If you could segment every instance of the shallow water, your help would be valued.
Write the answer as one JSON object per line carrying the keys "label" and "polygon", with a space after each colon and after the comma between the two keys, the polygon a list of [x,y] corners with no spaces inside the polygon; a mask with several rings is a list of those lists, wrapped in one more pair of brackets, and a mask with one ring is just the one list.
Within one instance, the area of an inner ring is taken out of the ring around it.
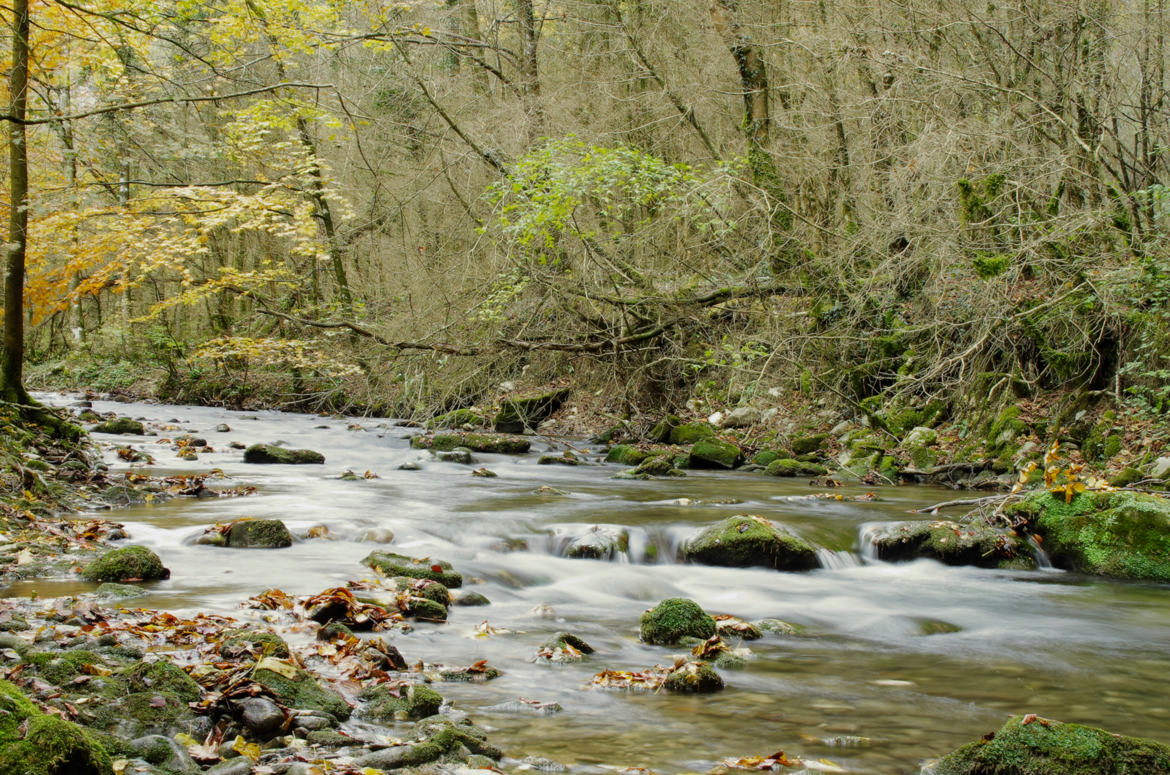
{"label": "shallow water", "polygon": [[[156,438],[98,436],[102,442],[131,443],[155,456],[154,474],[193,473],[219,467],[232,478],[221,486],[256,485],[257,495],[232,499],[180,499],[103,514],[124,523],[133,541],[155,549],[173,573],[132,604],[181,611],[239,612],[239,602],[270,587],[305,595],[371,574],[359,561],[378,545],[357,539],[368,529],[390,528],[395,552],[450,560],[493,604],[484,608],[453,607],[447,624],[422,624],[394,640],[408,660],[462,664],[485,658],[505,675],[484,685],[443,684],[441,692],[492,732],[491,739],[510,754],[545,756],[585,773],[607,765],[648,767],[660,772],[706,771],[723,758],[776,752],[831,761],[855,773],[917,773],[921,762],[993,730],[1011,714],[1027,712],[1170,741],[1170,587],[1091,580],[1057,571],[1010,572],[946,567],[928,560],[895,566],[858,557],[858,535],[866,523],[910,518],[906,510],[955,497],[951,491],[917,487],[878,489],[875,502],[809,501],[807,483],[743,473],[693,473],[685,479],[647,482],[613,480],[617,465],[538,466],[536,452],[523,456],[476,455],[498,478],[472,478],[471,467],[438,462],[407,444],[412,431],[386,422],[207,408],[95,402],[95,408],[182,430],[158,430],[159,437],[198,432],[218,451],[187,465]],[[705,698],[584,689],[591,675],[604,668],[637,669],[670,662],[672,650],[639,643],[636,626],[641,611],[670,596],[692,597],[710,612],[782,619],[805,628],[798,637],[771,636],[748,644],[754,655],[743,670],[722,672],[728,689]],[[825,569],[798,574],[677,564],[671,548],[713,520],[740,513],[755,513],[784,524],[822,547]],[[294,533],[325,524],[334,540],[307,540],[283,550],[236,550],[192,545],[205,526],[246,516],[283,519]],[[630,553],[613,561],[573,560],[558,555],[565,543],[597,524],[630,528]],[[246,466],[230,442],[281,442],[325,453],[325,466]],[[571,630],[598,650],[581,664],[550,666],[528,662],[539,643],[557,630]],[[95,585],[64,579],[16,584],[6,594],[72,595]],[[563,705],[560,714],[539,716],[503,705],[520,697]],[[486,619],[507,634],[475,639],[474,628]],[[336,476],[346,470],[375,472],[377,479],[341,482]],[[542,484],[564,491],[564,495],[535,493]],[[422,471],[397,470],[407,461],[419,461]],[[40,399],[67,404],[69,397],[45,395]],[[112,470],[126,469],[109,453]]]}

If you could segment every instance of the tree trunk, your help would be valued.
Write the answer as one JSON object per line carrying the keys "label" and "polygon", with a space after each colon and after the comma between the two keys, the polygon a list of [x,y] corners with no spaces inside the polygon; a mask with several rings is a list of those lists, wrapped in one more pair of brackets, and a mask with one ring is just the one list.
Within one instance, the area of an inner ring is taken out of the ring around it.
{"label": "tree trunk", "polygon": [[524,109],[527,117],[529,141],[531,143],[539,133],[539,128],[543,123],[543,116],[538,101],[540,86],[538,68],[537,42],[538,36],[533,4],[533,0],[515,0],[521,42],[520,71],[520,83]]}
{"label": "tree trunk", "polygon": [[28,0],[14,0],[12,7],[13,17],[12,60],[9,82],[11,99],[9,113],[9,191],[10,213],[4,288],[3,352],[0,362],[0,398],[23,404],[29,404],[29,398],[23,384],[24,330],[23,303],[28,227],[28,167],[26,127],[23,123],[26,115],[27,101],[30,26]]}
{"label": "tree trunk", "polygon": [[791,226],[791,214],[786,205],[786,197],[780,186],[779,174],[768,148],[771,121],[769,103],[767,67],[761,49],[754,44],[738,20],[738,0],[711,0],[710,13],[716,31],[723,39],[736,63],[743,91],[744,109],[743,128],[748,141],[748,160],[755,185],[769,196],[773,210],[773,221],[783,229]]}

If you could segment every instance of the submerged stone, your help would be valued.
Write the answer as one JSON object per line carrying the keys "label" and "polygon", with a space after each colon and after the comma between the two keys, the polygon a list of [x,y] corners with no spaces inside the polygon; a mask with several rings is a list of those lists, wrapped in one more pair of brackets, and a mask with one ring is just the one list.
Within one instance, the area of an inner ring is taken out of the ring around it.
{"label": "submerged stone", "polygon": [[170,578],[170,570],[165,568],[157,554],[143,546],[132,545],[113,549],[92,562],[84,569],[83,575],[86,580],[94,582],[113,582],[146,581]]}
{"label": "submerged stone", "polygon": [[966,565],[988,568],[1008,568],[1017,569],[1034,567],[1035,563],[1028,546],[1011,532],[981,524],[962,524],[947,520],[921,520],[915,521],[886,523],[872,529],[867,537],[878,559],[889,562],[899,562],[922,558],[933,559],[948,565]]}
{"label": "submerged stone", "polygon": [[1170,582],[1170,500],[1159,496],[1128,492],[1087,492],[1076,495],[1070,503],[1047,492],[1032,495],[1007,509],[1009,515],[1026,520],[1030,529],[1042,536],[1044,548],[1054,564],[1084,573],[1127,579]]}
{"label": "submerged stone", "polygon": [[1170,775],[1170,746],[1151,740],[1119,735],[1097,728],[1040,718],[1033,714],[1011,718],[1000,729],[978,741],[964,745],[923,770],[930,775]]}
{"label": "submerged stone", "polygon": [[243,462],[255,464],[321,464],[325,463],[325,458],[321,453],[307,449],[293,450],[273,445],[259,444],[253,444],[245,449]]}
{"label": "submerged stone", "polygon": [[808,570],[819,567],[815,548],[799,537],[756,515],[735,515],[707,528],[683,546],[683,556],[686,561],[709,565],[738,567],[761,566],[790,571]]}
{"label": "submerged stone", "polygon": [[661,601],[658,605],[642,614],[640,621],[640,636],[643,641],[650,644],[665,645],[675,645],[681,638],[692,637],[705,640],[716,634],[716,622],[694,601],[683,598],[672,598]]}
{"label": "submerged stone", "polygon": [[629,534],[625,529],[609,526],[593,525],[588,533],[573,540],[568,546],[565,551],[566,556],[576,559],[600,559],[609,560],[626,553],[629,546]]}
{"label": "submerged stone", "polygon": [[439,582],[449,589],[461,587],[463,582],[462,575],[452,570],[451,564],[444,561],[427,558],[413,558],[393,553],[375,551],[365,557],[361,563],[391,576],[404,576],[431,580]]}

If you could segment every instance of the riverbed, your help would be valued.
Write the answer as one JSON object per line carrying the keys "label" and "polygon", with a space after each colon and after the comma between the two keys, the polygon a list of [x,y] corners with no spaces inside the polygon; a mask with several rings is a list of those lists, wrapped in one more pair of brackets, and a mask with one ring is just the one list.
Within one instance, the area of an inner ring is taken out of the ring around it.
{"label": "riverbed", "polygon": [[[142,470],[158,476],[222,470],[228,478],[214,486],[255,486],[251,497],[171,500],[102,514],[124,523],[132,541],[156,550],[173,574],[132,604],[181,612],[207,611],[245,617],[238,604],[269,587],[304,596],[372,574],[359,561],[375,548],[450,561],[492,605],[452,608],[447,624],[420,624],[393,639],[407,660],[467,664],[485,658],[504,675],[486,684],[442,684],[439,691],[473,717],[510,756],[543,756],[584,774],[612,767],[644,767],[663,773],[709,770],[723,759],[778,751],[864,773],[917,773],[922,762],[997,728],[1010,714],[1031,713],[1170,742],[1170,587],[1089,579],[1057,570],[1003,571],[949,567],[930,561],[891,565],[863,556],[859,537],[869,523],[914,518],[908,510],[955,497],[952,491],[926,487],[838,488],[832,495],[876,495],[875,501],[814,499],[808,482],[737,472],[692,472],[678,480],[640,481],[613,479],[622,467],[603,464],[601,448],[535,436],[533,453],[513,456],[479,454],[472,465],[441,462],[408,444],[416,430],[381,420],[95,401],[93,409],[143,420],[158,437],[98,436],[112,471],[128,469],[111,448],[128,443],[156,458]],[[667,597],[691,597],[706,610],[753,620],[771,616],[800,627],[798,635],[773,635],[745,644],[753,652],[744,669],[721,671],[727,689],[709,697],[587,689],[595,672],[670,664],[675,650],[639,642],[638,617],[646,609]],[[685,565],[674,559],[679,544],[709,523],[741,513],[762,515],[822,547],[822,569],[801,573]],[[323,525],[329,534],[278,550],[239,550],[193,544],[206,526],[245,517],[282,519],[295,535]],[[566,558],[563,547],[596,526],[627,529],[630,549],[609,561]],[[315,449],[327,457],[324,466],[246,465],[232,441]],[[597,650],[582,663],[551,666],[530,661],[538,645],[562,629],[577,634]],[[51,579],[15,584],[6,594],[52,596],[85,592],[96,586],[74,579]],[[215,451],[186,463],[161,439],[187,433],[204,437]],[[537,465],[541,450],[580,452],[590,466]],[[515,701],[520,698],[562,705],[561,713],[537,715]],[[76,397],[40,394],[39,399],[65,406]],[[471,475],[479,466],[498,474],[492,479]]]}

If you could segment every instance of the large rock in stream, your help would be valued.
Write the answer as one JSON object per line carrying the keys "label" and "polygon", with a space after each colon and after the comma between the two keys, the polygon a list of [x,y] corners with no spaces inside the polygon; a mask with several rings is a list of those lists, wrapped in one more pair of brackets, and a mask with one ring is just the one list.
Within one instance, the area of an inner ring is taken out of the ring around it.
{"label": "large rock in stream", "polygon": [[362,563],[389,576],[399,576],[436,581],[449,589],[461,587],[463,582],[462,575],[453,570],[450,563],[429,558],[413,558],[393,553],[375,551],[364,557]]}
{"label": "large rock in stream", "polygon": [[160,580],[169,578],[170,573],[156,553],[143,546],[132,545],[113,549],[92,562],[84,569],[83,575],[86,580],[93,582],[122,582]]}
{"label": "large rock in stream", "polygon": [[1025,569],[1036,567],[1029,546],[1010,531],[976,523],[964,524],[947,520],[921,520],[885,523],[868,527],[862,540],[868,544],[878,559],[889,562],[900,562],[923,558],[933,559],[948,565],[961,566],[965,565],[988,568]]}
{"label": "large rock in stream", "polygon": [[217,526],[210,528],[195,540],[197,544],[229,547],[234,548],[257,548],[270,549],[291,547],[294,538],[281,520],[245,519],[222,526]]}
{"label": "large rock in stream", "polygon": [[1040,718],[1033,714],[1012,718],[998,730],[975,742],[969,743],[923,769],[923,775],[1170,775],[1170,746],[1151,740],[1119,735],[1097,728]]}
{"label": "large rock in stream", "polygon": [[686,636],[706,640],[716,634],[717,628],[714,618],[709,615],[694,601],[683,598],[668,598],[644,613],[640,619],[640,635],[642,640],[649,644],[664,645],[673,645]]}
{"label": "large rock in stream", "polygon": [[9,681],[0,679],[0,772],[13,775],[113,775],[111,758],[99,741],[86,730],[56,716],[44,714]]}
{"label": "large rock in stream", "polygon": [[321,464],[325,463],[325,457],[320,453],[312,450],[304,449],[295,450],[267,444],[253,444],[244,451],[244,462],[254,464]]}
{"label": "large rock in stream", "polygon": [[508,399],[503,401],[494,421],[495,430],[502,433],[521,433],[527,429],[534,430],[560,408],[568,398],[570,392],[568,388],[565,388],[534,396]]}
{"label": "large rock in stream", "polygon": [[459,447],[464,447],[474,452],[504,454],[525,454],[531,449],[531,442],[527,439],[514,436],[469,432],[451,432],[411,437],[411,447],[418,449],[428,449],[436,451],[451,451]]}
{"label": "large rock in stream", "polygon": [[1080,572],[1118,578],[1164,582],[1170,582],[1170,499],[1152,495],[1127,492],[1086,492],[1075,496],[1070,503],[1047,492],[1032,495],[1007,509],[1009,516],[1026,520],[1028,527],[1042,537],[1044,547],[1054,564]]}
{"label": "large rock in stream", "polygon": [[754,515],[735,515],[708,527],[682,547],[683,560],[709,565],[737,567],[762,566],[788,571],[808,570],[819,567],[815,548],[804,540],[761,517]]}

